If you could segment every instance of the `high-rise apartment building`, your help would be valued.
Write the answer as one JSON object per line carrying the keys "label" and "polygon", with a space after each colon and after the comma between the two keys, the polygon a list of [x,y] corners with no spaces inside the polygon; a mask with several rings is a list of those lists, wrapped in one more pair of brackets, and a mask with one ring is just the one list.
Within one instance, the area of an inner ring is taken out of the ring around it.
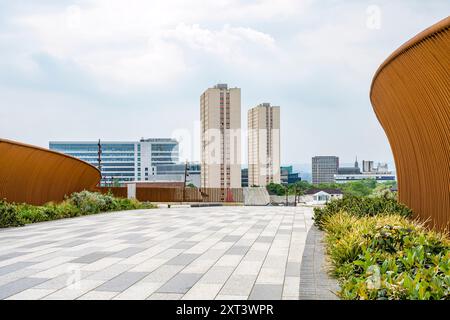
{"label": "high-rise apartment building", "polygon": [[334,183],[334,175],[338,174],[339,162],[339,158],[335,156],[316,156],[312,158],[312,184],[329,183]]}
{"label": "high-rise apartment building", "polygon": [[263,103],[253,108],[248,111],[248,138],[249,186],[265,186],[270,183],[280,183],[280,107],[276,106],[271,106],[270,103]]}
{"label": "high-rise apartment building", "polygon": [[121,184],[131,181],[149,181],[152,176],[177,174],[183,177],[184,171],[176,173],[176,164],[179,160],[179,145],[177,140],[166,138],[155,138],[151,139],[142,139],[137,142],[101,141],[99,146],[99,142],[91,141],[51,141],[48,149],[56,151],[78,158],[91,164],[101,169],[102,178],[101,183],[103,185]]}
{"label": "high-rise apartment building", "polygon": [[241,187],[241,93],[240,88],[228,88],[227,84],[218,84],[212,88],[208,88],[200,97],[201,129],[201,187],[208,188],[220,188],[224,189]]}

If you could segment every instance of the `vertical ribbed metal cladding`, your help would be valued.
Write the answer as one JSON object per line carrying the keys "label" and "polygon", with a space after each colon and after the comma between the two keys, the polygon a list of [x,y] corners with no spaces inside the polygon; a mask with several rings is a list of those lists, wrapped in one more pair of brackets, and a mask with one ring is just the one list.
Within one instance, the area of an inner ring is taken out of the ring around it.
{"label": "vertical ribbed metal cladding", "polygon": [[62,201],[66,195],[84,190],[93,190],[100,180],[100,173],[98,169],[91,165],[78,159],[56,152],[45,149],[8,140],[0,139],[0,199],[4,199],[9,202],[26,203],[37,205],[41,205],[51,201],[58,202]]}
{"label": "vertical ribbed metal cladding", "polygon": [[397,171],[399,195],[399,200],[409,206],[421,220],[427,220],[429,226],[441,230],[450,229],[450,16],[414,37],[397,50],[380,66],[373,79],[370,96],[374,111],[388,138],[394,157]]}

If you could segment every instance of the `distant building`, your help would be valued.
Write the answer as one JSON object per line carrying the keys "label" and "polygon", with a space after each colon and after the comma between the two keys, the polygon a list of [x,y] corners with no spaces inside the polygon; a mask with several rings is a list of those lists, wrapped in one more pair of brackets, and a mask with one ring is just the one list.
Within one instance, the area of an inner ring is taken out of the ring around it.
{"label": "distant building", "polygon": [[270,183],[274,183],[278,184],[281,182],[280,177],[280,107],[276,106],[271,106],[270,103],[262,103],[248,111],[248,160],[249,164],[248,175],[250,185],[265,186]]}
{"label": "distant building", "polygon": [[248,175],[248,168],[244,168],[242,169],[241,170],[241,186],[244,187],[249,187],[248,182],[249,182]]}
{"label": "distant building", "polygon": [[376,169],[375,168],[375,173],[379,174],[382,173],[386,174],[390,174],[393,172],[389,170],[388,165],[387,163],[378,163]]}
{"label": "distant building", "polygon": [[338,170],[337,174],[340,175],[348,175],[361,174],[361,170],[360,170],[357,158],[356,159],[353,167],[339,167]]}
{"label": "distant building", "polygon": [[200,188],[201,186],[201,164],[199,163],[194,163],[190,162],[189,164],[189,168],[187,180],[187,184],[193,184],[195,187]]}
{"label": "distant building", "polygon": [[338,170],[337,174],[341,175],[350,174],[361,174],[361,172],[359,168],[349,167],[339,167]]}
{"label": "distant building", "polygon": [[357,181],[367,179],[373,179],[378,182],[395,181],[396,177],[392,172],[388,170],[388,165],[385,163],[379,163],[377,167],[374,168],[373,161],[363,161],[363,172],[360,172],[359,168],[339,168],[337,173],[334,177],[336,183],[344,183],[353,181]]}
{"label": "distant building", "polygon": [[[158,174],[155,179],[163,175],[170,177],[170,176],[174,176],[178,177],[181,176],[184,182],[185,167],[185,163],[176,163],[178,164],[164,165],[158,167]],[[188,168],[186,182],[187,185],[192,184],[197,187],[200,188],[201,183],[200,182],[201,168],[201,164],[196,162],[188,162]]]}
{"label": "distant building", "polygon": [[295,183],[302,180],[299,175],[299,173],[294,173],[293,170],[293,166],[282,166],[281,168],[280,166],[281,179],[281,183],[284,184],[290,184]]}
{"label": "distant building", "polygon": [[[218,84],[212,88],[208,88],[200,97],[201,135],[201,187],[212,188],[241,188],[241,92],[240,88],[228,88],[227,84]],[[225,190],[222,196],[225,197]]]}
{"label": "distant building", "polygon": [[368,173],[373,172],[374,168],[374,163],[373,161],[369,161],[363,160],[362,163],[362,172],[364,173]]}
{"label": "distant building", "polygon": [[184,181],[171,181],[158,180],[154,181],[133,181],[125,183],[125,185],[129,186],[130,185],[135,185],[136,188],[183,188],[184,184]]}
{"label": "distant building", "polygon": [[339,189],[311,189],[306,191],[304,195],[300,196],[300,202],[308,204],[324,204],[332,200],[333,199],[339,199],[343,197],[343,192]]}
{"label": "distant building", "polygon": [[178,174],[173,167],[179,160],[179,146],[177,140],[166,138],[154,138],[152,139],[142,139],[139,141],[100,141],[100,147],[99,142],[93,141],[53,141],[49,142],[49,149],[56,151],[78,158],[91,164],[101,169],[102,180],[100,185],[122,185],[126,182],[135,181],[149,181],[150,177],[157,175],[172,175],[170,178],[179,179],[173,176]]}
{"label": "distant building", "polygon": [[339,158],[335,156],[316,156],[312,158],[312,184],[329,183],[334,183],[334,177],[338,172],[339,162]]}
{"label": "distant building", "polygon": [[364,180],[365,179],[373,179],[379,182],[396,181],[396,176],[393,174],[369,174],[364,173],[360,174],[346,174],[340,175],[342,174],[335,175],[335,182],[339,184],[348,182]]}

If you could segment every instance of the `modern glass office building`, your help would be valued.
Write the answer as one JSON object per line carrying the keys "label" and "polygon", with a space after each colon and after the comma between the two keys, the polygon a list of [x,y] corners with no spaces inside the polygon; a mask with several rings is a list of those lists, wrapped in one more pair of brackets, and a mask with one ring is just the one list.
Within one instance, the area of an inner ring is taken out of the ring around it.
{"label": "modern glass office building", "polygon": [[138,142],[99,141],[101,142],[90,141],[88,142],[74,141],[53,141],[49,142],[49,149],[56,151],[78,158],[91,164],[101,169],[102,178],[101,185],[120,185],[128,181],[148,181],[151,176],[166,174],[177,174],[179,170],[177,166],[179,159],[179,146],[177,140],[166,138],[154,138],[152,139],[142,139]]}

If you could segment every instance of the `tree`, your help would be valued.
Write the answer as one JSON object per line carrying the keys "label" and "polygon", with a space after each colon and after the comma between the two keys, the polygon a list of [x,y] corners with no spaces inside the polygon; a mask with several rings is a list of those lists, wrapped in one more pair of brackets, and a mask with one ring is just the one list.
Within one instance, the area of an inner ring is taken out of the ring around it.
{"label": "tree", "polygon": [[281,184],[269,183],[266,187],[267,191],[272,195],[278,195],[280,196],[285,195],[285,187],[282,185]]}
{"label": "tree", "polygon": [[310,190],[313,186],[308,181],[302,180],[300,181],[299,181],[294,184],[294,188],[298,188],[296,189],[299,190],[299,193],[303,194],[308,190]]}
{"label": "tree", "polygon": [[269,193],[269,194],[274,195],[282,196],[286,195],[286,187],[288,191],[288,195],[295,195],[296,193],[300,195],[304,194],[306,191],[312,188],[312,186],[309,182],[305,181],[297,181],[299,182],[289,184],[287,185],[281,184],[271,183],[266,186],[266,188]]}
{"label": "tree", "polygon": [[362,179],[364,180],[354,181],[343,184],[340,185],[344,194],[358,196],[368,196],[372,195],[374,191],[379,184],[375,179]]}

